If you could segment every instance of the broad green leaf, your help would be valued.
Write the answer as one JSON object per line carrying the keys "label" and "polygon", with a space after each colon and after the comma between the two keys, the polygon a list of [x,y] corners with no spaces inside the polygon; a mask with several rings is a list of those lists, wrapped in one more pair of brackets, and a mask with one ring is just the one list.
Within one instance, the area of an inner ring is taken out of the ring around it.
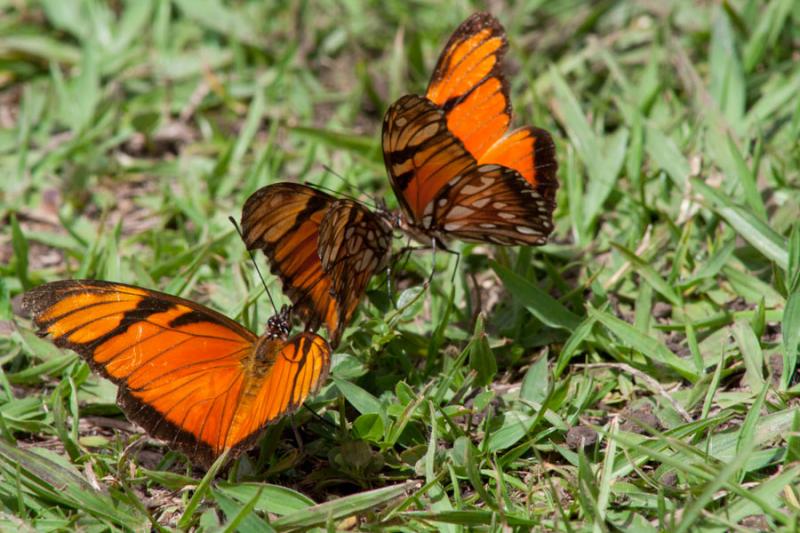
{"label": "broad green leaf", "polygon": [[573,331],[580,323],[580,318],[572,313],[556,300],[529,281],[496,262],[489,263],[501,279],[509,292],[529,311],[541,321],[549,326]]}
{"label": "broad green leaf", "polygon": [[629,324],[606,312],[590,309],[588,313],[621,340],[623,346],[635,349],[653,362],[665,365],[670,368],[689,381],[693,382],[698,379],[694,366],[688,361],[678,357],[655,338],[639,331]]}
{"label": "broad green leaf", "polygon": [[736,205],[722,193],[710,187],[701,181],[694,178],[692,185],[711,205],[710,207],[716,211],[743,238],[766,257],[775,262],[784,270],[788,267],[787,243],[782,237],[751,213]]}

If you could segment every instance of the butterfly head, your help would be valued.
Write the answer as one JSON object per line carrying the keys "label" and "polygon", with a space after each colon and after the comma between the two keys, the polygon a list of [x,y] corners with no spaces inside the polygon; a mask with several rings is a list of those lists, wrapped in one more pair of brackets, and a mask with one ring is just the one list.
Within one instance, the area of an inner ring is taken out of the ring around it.
{"label": "butterfly head", "polygon": [[270,317],[267,323],[267,327],[266,336],[272,340],[280,339],[284,339],[288,337],[291,327],[291,308],[287,305],[283,305],[279,313]]}

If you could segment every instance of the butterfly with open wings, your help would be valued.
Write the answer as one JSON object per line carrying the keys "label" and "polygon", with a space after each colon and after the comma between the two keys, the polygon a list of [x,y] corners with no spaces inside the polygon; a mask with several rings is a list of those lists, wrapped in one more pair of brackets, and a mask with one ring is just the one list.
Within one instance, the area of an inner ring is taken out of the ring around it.
{"label": "butterfly with open wings", "polygon": [[234,457],[251,447],[266,426],[295,411],[326,379],[330,365],[331,348],[323,337],[307,331],[289,338],[288,317],[284,314],[271,318],[264,336],[259,337],[236,322],[206,307],[182,298],[134,286],[97,280],[67,280],[44,284],[23,294],[22,307],[31,315],[40,335],[49,335],[55,345],[76,351],[96,371],[118,385],[118,404],[131,421],[138,423],[151,435],[184,452],[196,462],[208,467],[223,451]]}

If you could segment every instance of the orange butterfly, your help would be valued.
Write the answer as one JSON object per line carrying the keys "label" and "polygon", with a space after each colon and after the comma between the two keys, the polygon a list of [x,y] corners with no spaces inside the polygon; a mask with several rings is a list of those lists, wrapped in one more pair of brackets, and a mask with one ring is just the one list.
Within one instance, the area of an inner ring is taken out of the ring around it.
{"label": "orange butterfly", "polygon": [[288,338],[288,324],[286,315],[271,318],[265,335],[260,337],[228,318],[204,306],[175,296],[124,284],[93,280],[48,282],[23,294],[23,309],[31,313],[40,335],[49,335],[57,346],[74,350],[88,362],[92,368],[118,385],[118,403],[129,419],[141,425],[150,435],[168,442],[201,464],[208,466],[225,450],[234,457],[251,446],[265,427],[297,409],[326,379],[330,364],[331,348],[321,336],[307,332]]}
{"label": "orange butterfly", "polygon": [[496,19],[488,13],[476,13],[463,22],[451,37],[438,61],[425,96],[404,95],[388,109],[384,118],[382,140],[385,164],[405,218],[404,223],[411,234],[443,245],[447,237],[507,245],[541,245],[553,229],[552,216],[557,188],[555,150],[551,136],[544,129],[524,127],[508,132],[512,116],[508,84],[502,73],[502,60],[507,48],[506,32]]}
{"label": "orange butterfly", "polygon": [[273,273],[282,280],[284,291],[294,304],[293,309],[312,331],[324,324],[329,332],[330,342],[334,349],[338,344],[345,327],[352,317],[372,275],[386,264],[390,252],[392,229],[386,217],[372,212],[360,203],[349,199],[339,199],[309,186],[291,183],[278,183],[261,188],[249,197],[244,206],[241,221],[245,243],[249,250],[260,248],[267,256]]}

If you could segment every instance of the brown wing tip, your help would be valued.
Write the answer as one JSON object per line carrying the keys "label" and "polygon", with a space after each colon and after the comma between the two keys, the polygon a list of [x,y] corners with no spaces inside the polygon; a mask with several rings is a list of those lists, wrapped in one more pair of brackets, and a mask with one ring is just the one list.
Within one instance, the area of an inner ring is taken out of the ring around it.
{"label": "brown wing tip", "polygon": [[489,12],[482,11],[480,12],[476,12],[471,15],[461,23],[454,33],[454,35],[472,34],[487,28],[491,28],[494,33],[504,33],[504,28],[497,18]]}
{"label": "brown wing tip", "polygon": [[531,134],[535,139],[534,148],[534,167],[536,174],[537,185],[543,188],[551,188],[554,194],[559,185],[557,178],[558,167],[555,144],[551,135],[548,131],[541,128],[530,126],[529,130]]}
{"label": "brown wing tip", "polygon": [[556,159],[556,146],[553,138],[547,130],[531,126],[530,130],[535,139],[533,150],[533,167],[535,171],[536,187],[541,191],[543,196],[550,201],[555,202],[556,191],[559,187],[558,180],[558,159]]}
{"label": "brown wing tip", "polygon": [[112,285],[111,283],[98,280],[60,280],[52,282],[46,283],[30,289],[18,297],[18,306],[14,310],[15,314],[24,318],[31,318],[35,320],[40,314],[62,299],[64,291],[74,290],[78,288],[86,288],[88,291],[90,285],[97,287]]}

